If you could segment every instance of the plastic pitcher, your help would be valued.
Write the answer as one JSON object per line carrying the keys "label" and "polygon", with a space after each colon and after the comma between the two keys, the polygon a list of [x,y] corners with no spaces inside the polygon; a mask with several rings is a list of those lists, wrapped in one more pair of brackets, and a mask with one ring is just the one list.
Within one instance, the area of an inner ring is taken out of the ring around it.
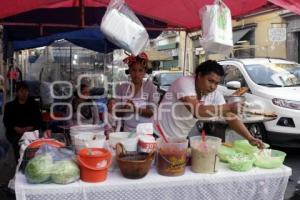
{"label": "plastic pitcher", "polygon": [[219,159],[218,156],[218,151],[221,145],[221,138],[210,136],[206,136],[205,141],[205,143],[202,143],[201,138],[200,136],[195,136],[190,138],[191,145],[192,151],[192,166],[191,168],[193,172],[200,173],[213,173],[217,172],[218,168]]}
{"label": "plastic pitcher", "polygon": [[168,138],[168,143],[164,142],[161,138],[157,140],[158,144],[157,165],[157,170],[159,174],[167,176],[179,176],[184,174],[186,165],[186,159],[188,143],[188,140],[184,138]]}

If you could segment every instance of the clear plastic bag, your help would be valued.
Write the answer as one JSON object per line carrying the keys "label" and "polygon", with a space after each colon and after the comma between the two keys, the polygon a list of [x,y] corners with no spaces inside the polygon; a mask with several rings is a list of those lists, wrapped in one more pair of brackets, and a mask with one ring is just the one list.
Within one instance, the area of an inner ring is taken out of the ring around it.
{"label": "clear plastic bag", "polygon": [[75,156],[73,151],[63,148],[56,148],[46,144],[41,146],[39,150],[36,152],[35,157],[30,160],[26,166],[25,170],[25,174],[26,178],[29,183],[46,183],[51,182],[59,184],[67,184],[78,180],[80,176],[80,172],[78,167],[75,161],[74,162]]}
{"label": "clear plastic bag", "polygon": [[135,55],[137,55],[142,52],[145,48],[149,40],[149,36],[145,28],[129,7],[125,4],[124,0],[111,0],[108,6],[105,14],[102,20],[100,28],[102,32],[106,35],[107,39],[116,45],[130,52]]}
{"label": "clear plastic bag", "polygon": [[53,164],[53,160],[51,154],[47,153],[43,154],[37,155],[35,157],[30,160],[26,166],[25,170],[25,174],[26,178],[29,183],[42,183],[47,182],[50,180]]}
{"label": "clear plastic bag", "polygon": [[205,6],[199,12],[200,17],[202,21],[202,38],[200,38],[200,43],[203,47],[206,52],[217,53],[227,55],[231,53],[233,45],[232,32],[231,12],[227,6],[220,0],[216,0],[214,4]]}

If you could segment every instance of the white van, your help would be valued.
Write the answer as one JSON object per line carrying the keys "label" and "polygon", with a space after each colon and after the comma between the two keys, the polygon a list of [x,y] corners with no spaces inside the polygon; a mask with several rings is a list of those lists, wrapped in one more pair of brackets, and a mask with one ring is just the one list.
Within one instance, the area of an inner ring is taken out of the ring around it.
{"label": "white van", "polygon": [[232,59],[220,61],[218,62],[224,67],[225,73],[224,78],[218,88],[218,90],[222,92],[225,97],[233,93],[237,89],[241,87],[248,87],[249,91],[245,95],[248,102],[252,102],[260,104],[267,111],[274,111],[279,117],[275,120],[258,123],[249,124],[248,127],[251,133],[255,136],[275,145],[294,147],[300,147],[300,64],[282,59],[260,58],[250,58],[248,59]]}

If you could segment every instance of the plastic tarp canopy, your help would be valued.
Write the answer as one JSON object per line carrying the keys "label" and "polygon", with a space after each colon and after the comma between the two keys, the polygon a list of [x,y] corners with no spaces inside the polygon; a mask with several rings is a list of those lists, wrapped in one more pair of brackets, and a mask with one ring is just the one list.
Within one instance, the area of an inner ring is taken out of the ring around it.
{"label": "plastic tarp canopy", "polygon": [[[133,11],[138,14],[167,23],[169,27],[182,27],[188,29],[196,29],[200,27],[199,13],[199,9],[208,4],[212,4],[215,0],[140,0],[125,0],[126,2]],[[79,10],[78,8],[80,0],[1,0],[0,5],[1,8],[0,17],[4,22],[10,17],[23,13],[45,8],[50,9],[64,8],[77,7],[77,17],[79,21]],[[230,9],[233,17],[241,16],[254,11],[266,5],[270,2],[296,13],[300,14],[300,0],[226,0],[222,0]],[[108,4],[110,0],[84,0],[83,3],[86,8],[105,8]],[[65,18],[61,18],[62,22],[67,19],[76,17],[76,15],[66,15]],[[52,20],[45,15],[40,17],[39,19]],[[37,18],[31,18],[32,22]]]}
{"label": "plastic tarp canopy", "polygon": [[[212,4],[215,0],[162,0],[125,0],[129,6],[138,16],[144,25],[148,30],[152,30],[152,35],[150,31],[150,36],[158,35],[159,31],[153,34],[153,28],[163,29],[167,27],[173,27],[182,28],[186,30],[195,30],[200,28],[201,24],[199,16],[199,10],[205,5]],[[4,22],[16,23],[51,24],[79,24],[80,18],[79,0],[2,0],[0,4],[1,9],[0,18]],[[299,4],[299,0],[253,0],[249,1],[245,0],[222,0],[230,8],[233,18],[247,14],[268,5],[268,1],[297,13],[299,13],[300,8]],[[38,27],[22,26],[4,26],[7,39],[11,41],[24,40],[30,40],[36,38],[34,41],[14,42],[15,49],[24,49],[29,43],[33,48],[37,41],[47,44],[52,39],[48,38],[37,38],[41,36],[41,31]],[[85,12],[85,25],[90,26],[98,26],[101,22],[102,17],[110,0],[84,0]],[[78,45],[86,43],[86,48],[95,49],[102,52],[104,47],[108,52],[110,47],[114,48],[112,44],[107,44],[103,47],[94,47],[98,44],[102,44],[104,40],[96,42],[85,38],[78,38],[74,39],[73,32],[71,32],[69,38],[59,38],[66,39]],[[80,29],[79,28],[57,27],[43,27],[43,36],[47,36],[62,32],[68,32]],[[52,37],[55,38],[62,35],[62,33]],[[98,39],[103,37],[102,33]],[[78,31],[85,32],[88,30]],[[20,44],[24,44],[23,48]]]}
{"label": "plastic tarp canopy", "polygon": [[300,0],[268,0],[272,3],[278,6],[288,10],[297,14],[300,15]]}
{"label": "plastic tarp canopy", "polygon": [[[188,29],[195,29],[200,28],[199,9],[208,4],[212,4],[215,0],[125,0],[126,2],[133,11],[138,14],[167,23],[169,27],[182,27]],[[79,7],[79,0],[1,0],[1,6],[0,19],[16,15],[21,13],[43,8],[56,8]],[[246,14],[264,6],[267,4],[267,0],[222,0],[230,9],[233,17],[240,16]],[[110,0],[84,0],[84,7],[106,7]],[[66,18],[70,18],[72,16],[66,16]],[[289,0],[280,0],[284,2]],[[79,8],[78,13],[79,15]]]}
{"label": "plastic tarp canopy", "polygon": [[[35,38],[31,40],[24,40],[18,41],[16,40],[12,42],[12,45],[14,50],[19,50],[39,47],[43,46],[47,46],[49,45],[56,40],[63,39],[67,40],[78,46],[79,46],[95,51],[99,52],[106,53],[110,52],[115,49],[118,49],[118,47],[106,40],[104,35],[97,26],[96,28],[87,28],[74,31],[58,33],[44,37]],[[160,32],[151,32],[150,30],[149,34],[151,38],[153,38],[157,37]]]}
{"label": "plastic tarp canopy", "polygon": [[[40,27],[36,26],[32,26],[4,25],[5,29],[5,34],[8,41],[23,40],[28,40],[39,37],[51,35],[57,33],[64,32],[68,32],[76,30],[81,29],[81,27],[70,27],[58,26],[61,24],[74,25],[78,25],[80,20],[79,19],[80,17],[78,8],[72,7],[67,8],[45,9],[40,9],[34,10],[16,15],[3,19],[3,23],[12,23],[39,24],[41,25],[46,24],[50,24],[54,26],[44,26],[41,33]],[[92,27],[98,28],[102,18],[105,12],[106,8],[102,7],[98,8],[87,7],[89,8],[85,8],[85,25]],[[149,27],[155,28],[155,30],[148,31],[151,37],[157,36],[161,32],[160,28],[165,28],[167,24],[156,20],[137,14],[137,16],[146,28]]]}

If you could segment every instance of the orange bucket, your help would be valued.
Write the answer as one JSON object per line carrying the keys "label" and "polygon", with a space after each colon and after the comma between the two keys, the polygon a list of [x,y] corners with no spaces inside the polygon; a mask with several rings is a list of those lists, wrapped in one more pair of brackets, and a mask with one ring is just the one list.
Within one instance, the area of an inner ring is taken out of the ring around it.
{"label": "orange bucket", "polygon": [[112,157],[110,151],[109,153],[106,149],[100,148],[93,148],[89,149],[85,148],[85,149],[80,150],[78,157],[77,155],[77,160],[79,164],[80,170],[80,179],[86,182],[101,182],[106,180],[107,176],[108,169],[110,166],[112,161]]}

